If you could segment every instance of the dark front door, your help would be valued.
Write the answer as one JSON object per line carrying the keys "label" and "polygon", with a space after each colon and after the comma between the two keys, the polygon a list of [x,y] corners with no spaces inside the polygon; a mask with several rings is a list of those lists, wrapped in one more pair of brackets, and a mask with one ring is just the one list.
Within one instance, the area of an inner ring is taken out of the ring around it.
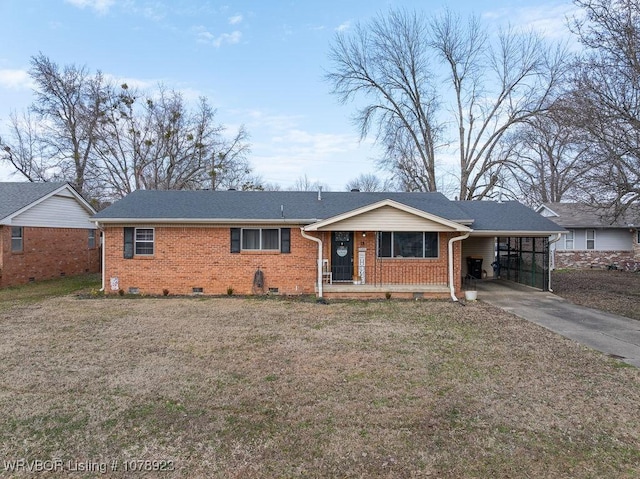
{"label": "dark front door", "polygon": [[353,277],[353,232],[332,232],[332,265],[333,281],[352,281]]}

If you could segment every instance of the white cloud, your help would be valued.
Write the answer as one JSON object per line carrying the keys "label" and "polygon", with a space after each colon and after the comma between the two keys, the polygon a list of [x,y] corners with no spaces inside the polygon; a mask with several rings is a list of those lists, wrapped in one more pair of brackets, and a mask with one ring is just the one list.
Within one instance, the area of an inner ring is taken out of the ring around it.
{"label": "white cloud", "polygon": [[341,32],[345,31],[349,29],[351,25],[351,22],[349,21],[345,21],[347,22],[344,22],[337,27],[336,26],[335,31],[340,32]]}
{"label": "white cloud", "polygon": [[522,27],[529,28],[549,38],[561,38],[569,36],[569,31],[567,27],[567,19],[579,13],[580,9],[569,2],[563,2],[560,4],[550,4],[546,3],[538,4],[534,7],[514,8],[506,8],[485,12],[483,18],[505,25],[512,25]]}
{"label": "white cloud", "polygon": [[242,35],[241,31],[234,31],[230,33],[224,33],[219,36],[212,42],[215,47],[219,47],[225,44],[236,44],[240,42]]}
{"label": "white cloud", "polygon": [[26,70],[2,69],[4,70],[0,70],[0,87],[17,90],[20,89],[30,89],[34,86],[31,78]]}
{"label": "white cloud", "polygon": [[68,3],[76,7],[83,9],[88,7],[92,9],[101,14],[107,14],[111,6],[115,3],[115,0],[64,0]]}
{"label": "white cloud", "polygon": [[198,26],[193,28],[199,43],[203,43],[210,44],[218,48],[225,44],[230,45],[240,43],[243,34],[237,30],[230,33],[223,33],[217,36],[210,32],[203,26]]}
{"label": "white cloud", "polygon": [[240,14],[236,14],[238,15],[233,16],[228,19],[230,25],[235,25],[241,23],[243,19],[243,16]]}

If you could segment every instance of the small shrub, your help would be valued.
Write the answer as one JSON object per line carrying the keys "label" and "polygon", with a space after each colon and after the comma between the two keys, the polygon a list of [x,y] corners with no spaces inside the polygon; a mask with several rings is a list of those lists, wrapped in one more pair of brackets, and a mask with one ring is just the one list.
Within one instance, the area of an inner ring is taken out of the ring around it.
{"label": "small shrub", "polygon": [[390,299],[392,295],[391,296],[391,292],[387,292],[385,293],[385,297],[388,301]]}
{"label": "small shrub", "polygon": [[124,296],[125,292],[123,289],[119,289],[118,293],[120,297],[121,296]]}
{"label": "small shrub", "polygon": [[228,296],[232,296],[234,293],[234,288],[230,286],[227,289],[227,294]]}
{"label": "small shrub", "polygon": [[169,291],[166,287],[164,290],[163,288],[163,296],[167,296],[169,295]]}

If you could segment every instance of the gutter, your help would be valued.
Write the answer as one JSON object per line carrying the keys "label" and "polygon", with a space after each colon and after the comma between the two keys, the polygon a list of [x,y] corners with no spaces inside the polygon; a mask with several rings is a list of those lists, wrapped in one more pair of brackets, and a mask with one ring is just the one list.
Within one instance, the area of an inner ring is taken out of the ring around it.
{"label": "gutter", "polygon": [[557,233],[555,239],[550,240],[549,243],[549,257],[548,278],[548,288],[549,292],[553,292],[553,290],[551,287],[551,277],[552,267],[551,269],[552,264],[551,245],[552,244],[560,240],[562,236],[562,233]]}
{"label": "gutter", "polygon": [[323,282],[322,273],[322,260],[323,248],[322,239],[308,235],[301,226],[300,231],[302,236],[307,239],[316,242],[318,245],[317,271],[318,297],[321,298],[323,297],[323,291],[322,286]]}
{"label": "gutter", "polygon": [[102,258],[101,265],[101,280],[102,286],[99,292],[104,292],[106,287],[105,285],[106,279],[106,249],[105,245],[106,241],[106,236],[103,229],[101,227],[99,221],[94,221],[98,230],[102,232],[101,239],[101,254]]}
{"label": "gutter", "polygon": [[467,232],[467,233],[461,236],[451,238],[448,243],[448,256],[449,278],[450,294],[453,301],[458,303],[459,299],[455,296],[454,273],[453,248],[453,242],[461,241],[469,237],[471,232]]}

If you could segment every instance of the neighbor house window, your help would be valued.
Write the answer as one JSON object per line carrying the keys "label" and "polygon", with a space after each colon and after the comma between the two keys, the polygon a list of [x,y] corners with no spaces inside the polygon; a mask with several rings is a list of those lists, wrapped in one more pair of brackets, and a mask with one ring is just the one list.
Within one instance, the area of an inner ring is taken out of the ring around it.
{"label": "neighbor house window", "polygon": [[428,232],[381,232],[378,236],[378,257],[409,258],[438,258],[438,233]]}
{"label": "neighbor house window", "polygon": [[93,250],[96,246],[96,230],[91,229],[89,230],[88,231],[88,248]]}
{"label": "neighbor house window", "polygon": [[565,250],[570,250],[574,249],[574,230],[568,230],[568,232],[565,236]]}
{"label": "neighbor house window", "polygon": [[586,249],[589,250],[595,250],[596,232],[594,229],[589,229],[587,230],[586,231]]}
{"label": "neighbor house window", "polygon": [[13,226],[11,230],[11,252],[23,252],[23,227]]}
{"label": "neighbor house window", "polygon": [[242,237],[242,250],[279,250],[280,246],[279,229],[242,229],[241,233]]}
{"label": "neighbor house window", "polygon": [[154,255],[154,228],[135,228],[135,255]]}

